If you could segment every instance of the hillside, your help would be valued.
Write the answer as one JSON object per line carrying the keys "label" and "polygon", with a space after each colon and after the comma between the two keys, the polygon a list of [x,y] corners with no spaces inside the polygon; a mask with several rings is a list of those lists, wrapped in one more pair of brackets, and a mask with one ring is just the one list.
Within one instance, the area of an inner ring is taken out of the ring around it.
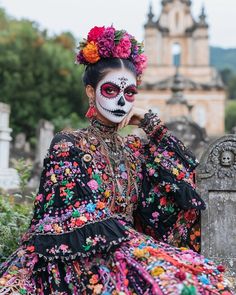
{"label": "hillside", "polygon": [[235,73],[236,75],[236,48],[224,49],[225,48],[215,47],[210,47],[210,57],[211,65],[215,66],[218,70],[229,69]]}

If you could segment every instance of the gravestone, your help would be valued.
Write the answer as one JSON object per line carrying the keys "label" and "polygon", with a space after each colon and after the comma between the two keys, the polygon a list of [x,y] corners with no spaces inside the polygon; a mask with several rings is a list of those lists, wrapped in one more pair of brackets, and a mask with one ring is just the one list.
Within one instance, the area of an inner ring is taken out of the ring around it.
{"label": "gravestone", "polygon": [[12,139],[10,135],[12,130],[9,126],[10,106],[4,103],[0,103],[0,188],[7,190],[9,189],[13,189],[18,187],[19,181],[17,173],[15,169],[11,168],[9,168],[9,161],[10,143]]}
{"label": "gravestone", "polygon": [[40,166],[38,167],[43,167],[43,161],[46,155],[52,139],[54,135],[54,127],[52,123],[48,121],[44,120],[40,120],[39,123],[37,130],[37,144],[36,159],[36,163]]}
{"label": "gravestone", "polygon": [[227,135],[217,140],[210,145],[201,158],[200,164],[197,170],[197,186],[201,195],[206,203],[207,209],[202,212],[201,219],[202,234],[201,237],[201,246],[203,255],[227,266],[229,271],[229,276],[235,279],[236,275],[236,135]]}
{"label": "gravestone", "polygon": [[20,132],[20,133],[16,135],[14,145],[14,149],[18,150],[22,150],[20,151],[28,153],[30,152],[30,147],[29,142],[26,141],[26,134],[22,132]]}
{"label": "gravestone", "polygon": [[166,123],[166,125],[173,135],[174,135],[182,141],[199,159],[205,149],[208,142],[208,138],[205,129],[199,126],[197,123],[186,117],[181,117],[172,120]]}

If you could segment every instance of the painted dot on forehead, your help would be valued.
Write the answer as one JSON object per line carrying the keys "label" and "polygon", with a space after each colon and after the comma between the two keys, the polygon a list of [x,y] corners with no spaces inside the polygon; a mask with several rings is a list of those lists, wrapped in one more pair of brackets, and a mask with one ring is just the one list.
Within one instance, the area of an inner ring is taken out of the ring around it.
{"label": "painted dot on forehead", "polygon": [[128,79],[124,77],[120,77],[122,78],[119,78],[120,83],[120,87],[123,91],[124,90],[127,84],[128,80]]}

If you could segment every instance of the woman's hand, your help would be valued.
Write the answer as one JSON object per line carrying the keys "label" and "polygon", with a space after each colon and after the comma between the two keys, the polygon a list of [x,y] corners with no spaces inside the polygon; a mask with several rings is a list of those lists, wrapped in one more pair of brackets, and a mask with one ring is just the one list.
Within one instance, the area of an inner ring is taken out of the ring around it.
{"label": "woman's hand", "polygon": [[121,129],[127,126],[128,125],[139,125],[140,121],[144,118],[144,114],[148,112],[147,110],[135,107],[134,106],[131,110],[121,123],[119,123],[118,128],[119,129]]}

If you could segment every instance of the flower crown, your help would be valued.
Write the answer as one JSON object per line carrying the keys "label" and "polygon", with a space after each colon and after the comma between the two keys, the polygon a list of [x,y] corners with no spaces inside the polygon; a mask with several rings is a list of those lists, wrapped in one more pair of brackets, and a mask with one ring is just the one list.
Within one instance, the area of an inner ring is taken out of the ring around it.
{"label": "flower crown", "polygon": [[139,43],[133,36],[129,34],[124,30],[116,30],[113,26],[107,27],[96,27],[92,28],[88,34],[87,38],[80,42],[79,51],[76,57],[79,64],[83,64],[87,65],[97,63],[100,59],[109,58],[116,58],[127,59],[131,61],[134,65],[136,69],[137,76],[141,75],[146,66],[147,62],[147,58],[143,51],[143,43]]}

